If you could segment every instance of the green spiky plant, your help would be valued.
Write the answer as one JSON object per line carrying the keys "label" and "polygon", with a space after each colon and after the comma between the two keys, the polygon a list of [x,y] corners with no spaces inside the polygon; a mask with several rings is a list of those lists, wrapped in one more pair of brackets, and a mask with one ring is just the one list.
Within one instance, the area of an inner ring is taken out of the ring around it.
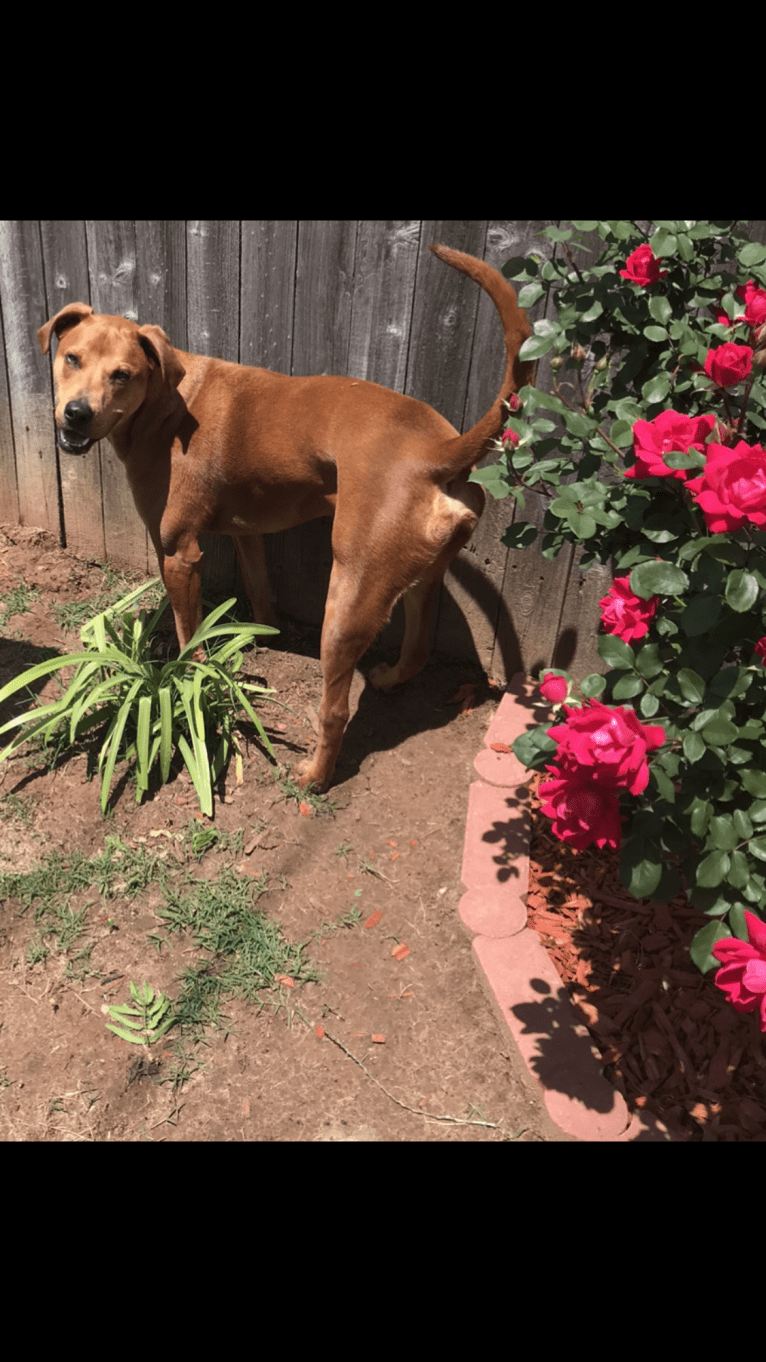
{"label": "green spiky plant", "polygon": [[[168,599],[152,612],[130,609],[159,579],[135,589],[82,627],[80,634],[86,650],[43,661],[22,673],[0,690],[0,702],[51,673],[75,667],[64,694],[51,704],[35,707],[1,726],[0,735],[15,728],[21,730],[0,753],[1,762],[23,742],[37,734],[46,744],[55,736],[70,746],[96,727],[103,729],[97,767],[101,775],[101,810],[106,813],[115,766],[119,758],[134,762],[138,803],[148,788],[151,771],[158,766],[161,782],[168,781],[174,748],[180,752],[191,777],[203,814],[213,816],[212,788],[233,753],[238,751],[235,727],[241,710],[251,722],[272,759],[272,746],[247,694],[270,697],[271,692],[256,684],[237,680],[245,648],[260,635],[278,632],[268,626],[218,622],[236,601],[232,598],[210,612],[178,657],[160,664],[151,655],[151,642]],[[195,660],[195,653],[203,644],[211,649],[203,661]]]}

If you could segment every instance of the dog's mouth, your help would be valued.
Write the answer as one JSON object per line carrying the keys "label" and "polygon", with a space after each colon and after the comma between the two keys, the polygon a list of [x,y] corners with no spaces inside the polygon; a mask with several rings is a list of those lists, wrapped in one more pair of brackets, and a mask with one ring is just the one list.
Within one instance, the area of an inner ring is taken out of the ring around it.
{"label": "dog's mouth", "polygon": [[93,442],[88,436],[83,436],[63,428],[58,431],[58,443],[61,449],[70,454],[81,455],[85,454],[92,446]]}

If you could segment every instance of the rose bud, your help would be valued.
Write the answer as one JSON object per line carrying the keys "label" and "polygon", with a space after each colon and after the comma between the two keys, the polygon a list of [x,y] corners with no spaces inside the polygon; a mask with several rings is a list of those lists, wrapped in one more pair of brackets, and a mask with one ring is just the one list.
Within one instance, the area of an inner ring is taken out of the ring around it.
{"label": "rose bud", "polygon": [[587,352],[579,343],[575,343],[572,348],[571,355],[572,359],[576,362],[582,363],[587,357]]}

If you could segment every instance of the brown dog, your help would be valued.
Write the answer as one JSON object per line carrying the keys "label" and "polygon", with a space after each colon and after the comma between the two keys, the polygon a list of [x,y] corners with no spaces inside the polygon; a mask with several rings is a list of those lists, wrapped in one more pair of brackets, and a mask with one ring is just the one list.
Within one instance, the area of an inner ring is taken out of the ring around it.
{"label": "brown dog", "polygon": [[388,619],[396,600],[404,593],[405,634],[398,664],[374,668],[371,681],[386,690],[412,677],[427,660],[429,611],[436,589],[449,562],[468,541],[483,509],[484,491],[466,480],[471,469],[503,427],[503,401],[533,376],[533,365],[518,362],[519,347],[532,331],[510,285],[488,264],[443,246],[430,247],[438,257],[480,283],[497,307],[505,336],[506,368],[498,397],[485,417],[462,436],[426,404],[369,382],[332,376],[294,377],[178,351],[159,327],[94,313],[89,305],[73,302],[60,311],[36,333],[44,355],[54,332],[60,341],[54,363],[58,443],[67,454],[85,454],[94,441],[107,437],[124,465],[136,506],[151,536],[174,615],[179,644],[184,647],[202,621],[199,535],[212,531],[232,535],[256,622],[273,623],[262,536],[333,513],[333,563],[321,639],[322,691],[318,748],[297,772],[300,783],[325,790],[331,781],[349,714],[348,694],[356,662]]}

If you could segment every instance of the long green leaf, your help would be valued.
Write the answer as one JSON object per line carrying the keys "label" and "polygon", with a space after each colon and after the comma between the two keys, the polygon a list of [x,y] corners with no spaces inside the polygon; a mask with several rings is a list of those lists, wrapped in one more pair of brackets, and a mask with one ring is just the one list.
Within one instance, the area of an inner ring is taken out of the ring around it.
{"label": "long green leaf", "polygon": [[102,782],[101,797],[101,806],[102,814],[105,814],[109,796],[112,777],[118,754],[123,732],[132,708],[132,703],[142,683],[138,679],[131,687],[123,703],[117,716],[111,740],[111,744]]}
{"label": "long green leaf", "polygon": [[[209,770],[205,761],[204,770],[200,770],[199,765],[184,735],[179,733],[177,743],[195,788],[202,812],[212,818],[212,793],[209,782]],[[205,783],[205,772],[207,772],[208,779]]]}
{"label": "long green leaf", "polygon": [[136,762],[137,766],[136,776],[137,782],[137,802],[140,802],[141,797],[148,788],[149,778],[149,742],[151,722],[152,696],[140,696],[139,705],[136,746],[137,752]]}
{"label": "long green leaf", "polygon": [[231,598],[219,606],[205,618],[185,647],[179,653],[179,661],[189,659],[195,650],[210,634],[211,629],[222,615],[235,604],[235,598]]}
{"label": "long green leaf", "polygon": [[172,755],[172,708],[171,697],[169,687],[160,687],[159,693],[160,715],[160,760],[161,778],[164,784],[168,780]]}

